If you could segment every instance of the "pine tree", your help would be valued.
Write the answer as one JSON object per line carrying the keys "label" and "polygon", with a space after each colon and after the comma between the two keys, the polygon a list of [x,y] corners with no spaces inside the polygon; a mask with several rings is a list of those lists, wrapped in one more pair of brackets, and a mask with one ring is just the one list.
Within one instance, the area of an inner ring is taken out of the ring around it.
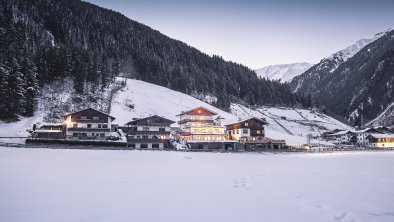
{"label": "pine tree", "polygon": [[25,58],[22,60],[21,71],[24,75],[25,85],[25,95],[24,97],[25,101],[23,105],[24,105],[24,113],[21,113],[27,116],[32,116],[34,113],[35,108],[37,101],[37,96],[39,92],[38,88],[37,74],[37,70],[33,63],[31,62],[29,58]]}
{"label": "pine tree", "polygon": [[8,79],[8,94],[10,99],[9,102],[9,109],[10,113],[17,114],[19,114],[24,113],[25,101],[25,95],[26,91],[25,88],[26,82],[25,82],[23,74],[22,74],[20,65],[17,59],[16,58],[12,58],[10,62],[10,69]]}
{"label": "pine tree", "polygon": [[0,64],[0,118],[7,118],[11,114],[9,111],[9,107],[8,103],[9,99],[8,92],[8,80],[9,72],[8,67],[5,67],[5,65]]}

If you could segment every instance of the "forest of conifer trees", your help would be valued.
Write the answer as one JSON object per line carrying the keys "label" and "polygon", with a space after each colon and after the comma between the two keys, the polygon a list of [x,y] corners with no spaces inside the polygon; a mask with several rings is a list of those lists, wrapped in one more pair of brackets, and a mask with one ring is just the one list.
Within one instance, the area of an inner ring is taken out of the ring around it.
{"label": "forest of conifer trees", "polygon": [[78,0],[0,0],[0,108],[1,118],[9,118],[19,114],[27,116],[32,115],[42,86],[54,80],[67,77],[74,79],[74,89],[76,93],[83,94],[88,90],[98,92],[106,87],[119,74],[167,87],[191,95],[195,94],[212,95],[217,97],[216,106],[227,110],[233,101],[253,105],[271,105],[311,107],[312,103],[309,99],[291,92],[287,85],[257,77],[254,71],[242,65],[225,61],[219,56],[209,56],[181,42],[170,38],[140,23],[133,21],[118,13]]}

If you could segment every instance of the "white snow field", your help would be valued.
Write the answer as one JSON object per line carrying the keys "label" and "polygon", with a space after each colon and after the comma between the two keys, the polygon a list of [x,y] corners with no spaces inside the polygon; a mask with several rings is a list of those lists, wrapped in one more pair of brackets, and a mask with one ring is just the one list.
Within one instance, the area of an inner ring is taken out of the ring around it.
{"label": "white snow field", "polygon": [[247,153],[200,153],[141,151],[27,149],[0,147],[0,221],[9,222],[84,222],[167,221],[176,222],[227,221],[268,222],[349,221],[394,221],[394,152],[375,152],[316,154],[269,154]]}

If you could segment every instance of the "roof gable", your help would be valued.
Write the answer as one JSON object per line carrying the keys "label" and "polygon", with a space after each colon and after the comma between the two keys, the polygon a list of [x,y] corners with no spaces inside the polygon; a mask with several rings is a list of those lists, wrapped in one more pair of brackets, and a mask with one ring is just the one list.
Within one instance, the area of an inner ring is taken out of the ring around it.
{"label": "roof gable", "polygon": [[201,106],[187,111],[183,111],[183,112],[177,115],[178,116],[186,114],[191,115],[209,115],[214,116],[212,115],[217,115],[217,113],[208,109],[204,107]]}
{"label": "roof gable", "polygon": [[176,122],[171,120],[170,120],[166,118],[160,116],[154,115],[155,116],[151,116],[143,118],[133,120],[125,124],[128,125],[160,125],[158,124],[166,125],[170,125]]}
{"label": "roof gable", "polygon": [[72,115],[71,116],[79,114],[86,113],[88,115],[100,114],[103,115],[110,117],[112,121],[116,118],[114,117],[113,117],[105,113],[92,108],[88,108],[88,109],[81,110],[76,112],[64,115],[65,120],[68,116]]}
{"label": "roof gable", "polygon": [[261,124],[268,125],[268,124],[265,120],[257,118],[258,117],[254,117],[247,119],[243,120],[233,123],[226,125],[227,126],[238,124],[240,124],[251,121],[260,122]]}

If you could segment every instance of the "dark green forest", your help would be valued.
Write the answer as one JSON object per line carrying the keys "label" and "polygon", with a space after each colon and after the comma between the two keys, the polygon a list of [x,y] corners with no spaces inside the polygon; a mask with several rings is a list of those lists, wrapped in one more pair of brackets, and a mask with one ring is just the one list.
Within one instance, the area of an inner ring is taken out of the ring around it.
{"label": "dark green forest", "polygon": [[214,105],[223,109],[228,109],[232,101],[252,105],[272,105],[312,107],[311,100],[291,92],[287,85],[257,77],[254,71],[242,65],[226,61],[219,56],[209,56],[186,44],[168,37],[138,22],[131,20],[119,13],[77,0],[0,0],[0,118],[7,118],[18,115],[32,116],[42,86],[57,79],[67,77],[73,79],[75,92],[83,95],[88,88],[100,92],[117,76],[122,73],[127,77],[138,79],[170,88],[191,95],[195,94],[212,95],[218,98]]}

